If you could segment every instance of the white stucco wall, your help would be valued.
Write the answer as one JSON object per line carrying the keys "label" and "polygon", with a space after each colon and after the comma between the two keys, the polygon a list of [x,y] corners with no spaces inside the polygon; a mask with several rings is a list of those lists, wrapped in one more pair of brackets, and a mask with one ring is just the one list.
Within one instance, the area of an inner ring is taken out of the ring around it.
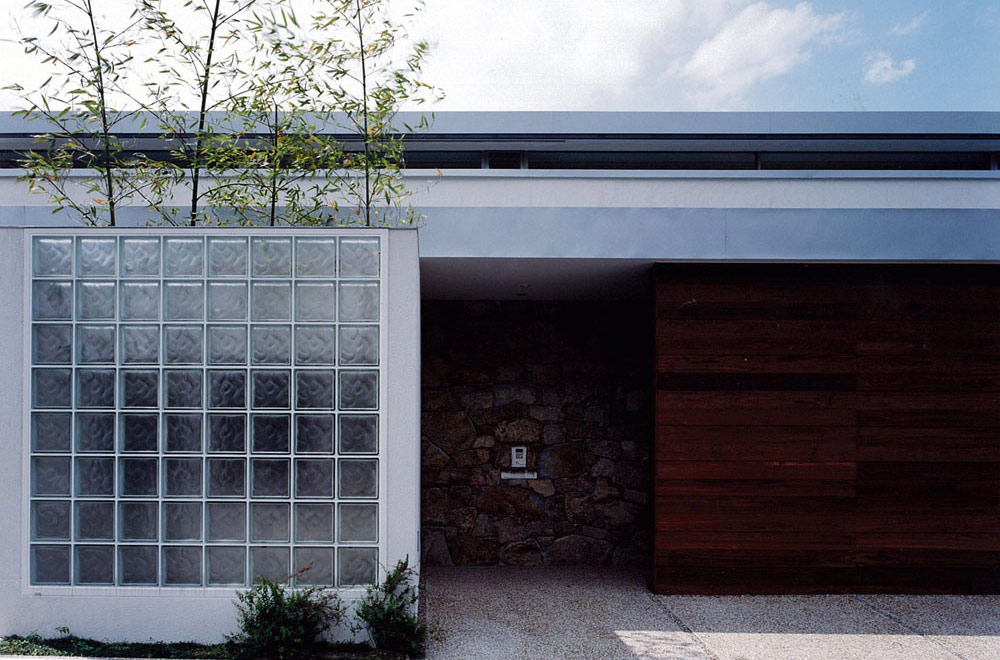
{"label": "white stucco wall", "polygon": [[[29,585],[26,506],[28,472],[26,467],[25,390],[28,325],[24,270],[25,241],[30,239],[23,228],[2,227],[0,235],[0,369],[4,375],[0,380],[0,483],[5,488],[0,507],[0,634],[56,634],[56,627],[67,626],[75,635],[112,639],[216,642],[234,630],[233,588],[140,587],[33,587]],[[380,520],[381,562],[388,567],[404,557],[419,559],[419,315],[417,233],[410,230],[381,231],[384,250],[387,254],[383,301],[388,305],[384,323],[383,422],[385,427],[380,486],[383,513]],[[345,601],[357,598],[364,590],[339,590]]]}

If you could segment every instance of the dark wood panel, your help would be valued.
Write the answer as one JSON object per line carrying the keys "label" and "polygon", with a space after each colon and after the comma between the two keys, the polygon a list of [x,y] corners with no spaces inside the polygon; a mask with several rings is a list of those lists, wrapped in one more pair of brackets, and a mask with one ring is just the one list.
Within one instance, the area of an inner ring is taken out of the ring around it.
{"label": "dark wood panel", "polygon": [[922,427],[861,427],[857,433],[857,459],[865,461],[919,461],[936,462],[941,461],[1000,462],[1000,429],[987,427],[972,428],[958,427],[930,428]]}
{"label": "dark wood panel", "polygon": [[[753,320],[729,321],[698,321],[678,320],[659,323],[656,331],[655,344],[657,352],[699,354],[799,354],[812,352],[818,343],[822,345],[826,353],[838,355],[852,355],[856,349],[852,325],[846,322],[824,321],[775,321]],[[705,337],[712,337],[712,342],[706,342]]]}
{"label": "dark wood panel", "polygon": [[712,354],[687,354],[665,353],[656,355],[657,374],[677,372],[684,373],[799,373],[854,374],[858,371],[857,360],[854,355],[823,354],[811,352],[806,354],[764,354],[760,355],[744,354],[734,355]]}
{"label": "dark wood panel", "polygon": [[891,549],[921,549],[956,550],[1000,551],[1000,529],[992,533],[977,532],[963,533],[925,533],[921,534],[884,532],[857,532],[856,537],[857,548],[867,550],[884,548]]}
{"label": "dark wood panel", "polygon": [[803,480],[854,480],[857,472],[856,463],[852,462],[761,461],[665,461],[657,460],[654,472],[655,485],[658,489],[662,480],[751,480],[755,479],[764,480],[788,479]]}
{"label": "dark wood panel", "polygon": [[654,498],[654,589],[672,593],[989,592],[1000,588],[1000,272],[997,266],[673,265],[656,268],[656,434]]}
{"label": "dark wood panel", "polygon": [[855,579],[856,592],[865,593],[934,593],[993,594],[1000,593],[1000,567],[970,567],[954,564],[950,566],[917,567],[913,566],[876,566],[856,567]]}
{"label": "dark wood panel", "polygon": [[800,550],[778,549],[692,549],[680,550],[674,549],[657,551],[653,558],[658,565],[678,567],[702,567],[709,566],[722,568],[748,566],[815,567],[851,567],[855,565],[855,555],[853,547],[847,546],[840,549],[825,549],[821,550],[805,549]]}
{"label": "dark wood panel", "polygon": [[1000,566],[1000,551],[986,551],[955,549],[956,548],[938,549],[889,548],[884,547],[869,549],[859,546],[855,555],[855,560],[858,566],[874,566],[947,567],[954,566],[977,567],[993,567]]}
{"label": "dark wood panel", "polygon": [[659,426],[655,428],[658,439],[656,460],[697,461],[788,461],[837,462],[854,461],[857,456],[856,430],[852,427],[831,426]]}
{"label": "dark wood panel", "polygon": [[685,498],[704,495],[725,497],[734,496],[797,497],[809,496],[828,497],[851,497],[855,495],[856,488],[855,479],[783,479],[727,479],[723,481],[715,479],[669,479],[657,480],[655,487],[656,496],[665,498],[672,497]]}
{"label": "dark wood panel", "polygon": [[984,358],[980,355],[971,356],[911,355],[898,356],[888,359],[884,356],[866,356],[857,357],[856,365],[858,372],[857,382],[859,390],[889,392],[1000,392],[1000,359]]}

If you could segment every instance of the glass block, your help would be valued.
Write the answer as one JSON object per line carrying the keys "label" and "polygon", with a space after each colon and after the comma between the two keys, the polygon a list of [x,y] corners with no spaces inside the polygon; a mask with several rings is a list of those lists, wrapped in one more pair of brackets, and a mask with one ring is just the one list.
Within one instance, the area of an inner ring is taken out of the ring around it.
{"label": "glass block", "polygon": [[164,239],[164,256],[165,266],[164,270],[167,277],[195,277],[202,276],[204,272],[204,252],[202,238],[172,237]]}
{"label": "glass block", "polygon": [[378,525],[377,504],[344,503],[339,505],[339,541],[344,542],[378,542]]}
{"label": "glass block", "polygon": [[202,504],[198,502],[168,502],[163,504],[164,541],[199,541],[202,537]]}
{"label": "glass block", "polygon": [[253,326],[251,331],[252,339],[252,364],[257,365],[290,365],[291,343],[291,328],[287,326]]}
{"label": "glass block", "polygon": [[339,332],[340,364],[348,366],[360,366],[377,365],[379,360],[379,328],[375,326],[340,326]]}
{"label": "glass block", "polygon": [[289,497],[289,461],[285,459],[252,459],[252,497]]}
{"label": "glass block", "polygon": [[296,371],[296,406],[301,409],[330,409],[334,407],[334,374],[332,370],[315,371]]}
{"label": "glass block", "polygon": [[261,576],[277,582],[287,582],[290,574],[289,565],[289,548],[251,548],[252,581],[256,582]]}
{"label": "glass block", "polygon": [[170,453],[179,452],[202,452],[202,416],[198,414],[166,414],[165,419],[165,451]]}
{"label": "glass block", "polygon": [[208,496],[213,497],[245,497],[246,468],[245,459],[223,459],[213,458],[208,460],[209,467],[208,488]]}
{"label": "glass block", "polygon": [[71,417],[69,413],[45,412],[37,412],[32,414],[32,452],[69,452],[71,445]]}
{"label": "glass block", "polygon": [[252,273],[254,277],[288,277],[291,273],[291,240],[286,238],[253,238],[253,264]]}
{"label": "glass block", "polygon": [[334,584],[333,577],[333,560],[334,552],[333,548],[295,548],[294,553],[295,561],[294,568],[297,575],[295,579],[296,585],[303,586],[329,586]]}
{"label": "glass block", "polygon": [[156,408],[159,404],[159,372],[155,370],[121,370],[122,406],[126,408]]}
{"label": "glass block", "polygon": [[340,373],[340,408],[345,410],[360,409],[378,409],[378,373],[374,371],[345,371]]}
{"label": "glass block", "polygon": [[246,448],[246,418],[242,415],[230,415],[212,414],[208,416],[209,422],[209,452],[244,452]]}
{"label": "glass block", "polygon": [[334,415],[296,415],[296,453],[333,453],[334,421]]}
{"label": "glass block", "polygon": [[153,282],[122,282],[121,287],[121,299],[120,318],[124,320],[139,320],[154,321],[159,320],[160,312],[160,292],[159,283]]}
{"label": "glass block", "polygon": [[34,281],[32,288],[33,314],[32,318],[36,320],[69,320],[73,319],[72,292],[72,283],[60,281]]}
{"label": "glass block", "polygon": [[79,281],[76,288],[77,302],[77,319],[82,320],[115,320],[116,300],[116,284],[112,282],[90,281]]}
{"label": "glass block", "polygon": [[31,548],[31,570],[32,584],[68,584],[70,580],[70,547],[59,545],[38,545]]}
{"label": "glass block", "polygon": [[165,319],[169,321],[199,321],[204,319],[204,286],[202,282],[165,282],[165,293]]}
{"label": "glass block", "polygon": [[378,485],[378,461],[374,459],[346,459],[339,462],[339,496],[345,498],[372,498],[377,497]]}
{"label": "glass block", "polygon": [[340,322],[368,321],[379,321],[379,284],[375,282],[342,282],[339,286],[339,292]]}
{"label": "glass block", "polygon": [[253,503],[251,507],[251,541],[288,541],[290,533],[289,504],[271,504]]}
{"label": "glass block", "polygon": [[245,321],[247,317],[247,287],[246,283],[222,282],[210,282],[208,286],[208,318],[212,321]]}
{"label": "glass block", "polygon": [[208,338],[208,363],[213,365],[234,364],[246,364],[247,358],[247,330],[245,325],[241,326],[209,326],[207,330]]}
{"label": "glass block", "polygon": [[193,547],[183,546],[163,547],[163,571],[164,585],[177,585],[200,586],[202,581],[202,548],[198,546]]}
{"label": "glass block", "polygon": [[120,502],[119,507],[119,514],[120,540],[127,541],[156,541],[158,537],[158,511],[159,505],[155,502]]}
{"label": "glass block", "polygon": [[209,378],[209,408],[244,408],[246,404],[246,373],[242,371],[228,371],[214,370],[208,372]]}
{"label": "glass block", "polygon": [[76,511],[76,519],[75,532],[76,540],[114,540],[114,502],[108,501],[79,501],[75,503]]}
{"label": "glass block", "polygon": [[77,343],[76,348],[78,362],[82,364],[113,364],[115,360],[115,328],[110,325],[95,326],[91,325],[81,325],[77,327],[76,336]]}
{"label": "glass block", "polygon": [[333,365],[335,361],[336,332],[334,326],[326,325],[324,326],[297,326],[295,330],[295,349],[297,365]]}
{"label": "glass block", "polygon": [[70,501],[36,501],[32,503],[31,534],[32,540],[69,540],[70,528]]}
{"label": "glass block", "polygon": [[253,408],[288,408],[290,404],[290,395],[289,372],[285,370],[254,370],[252,374],[253,392]]}
{"label": "glass block", "polygon": [[120,495],[131,497],[156,496],[158,491],[157,464],[157,459],[120,458],[120,485],[119,489]]}
{"label": "glass block", "polygon": [[76,451],[85,453],[90,452],[96,452],[113,453],[115,449],[115,413],[76,413]]}
{"label": "glass block", "polygon": [[202,364],[203,326],[177,326],[169,325],[164,327],[165,343],[165,363],[170,364],[187,364],[198,365]]}
{"label": "glass block", "polygon": [[329,498],[333,497],[333,486],[334,468],[333,459],[295,459],[295,496],[304,498],[323,497]]}
{"label": "glass block", "polygon": [[202,408],[202,372],[198,370],[165,370],[166,408]]}
{"label": "glass block", "polygon": [[290,449],[290,419],[288,415],[252,415],[252,452],[257,453],[288,453]]}
{"label": "glass block", "polygon": [[331,322],[335,320],[336,291],[334,283],[320,282],[315,283],[307,282],[295,282],[295,320],[300,321],[326,321]]}
{"label": "glass block", "polygon": [[208,502],[207,506],[208,528],[208,541],[246,541],[246,504],[238,502]]}
{"label": "glass block", "polygon": [[82,408],[110,408],[115,406],[115,369],[77,369],[76,376],[77,405]]}
{"label": "glass block", "polygon": [[334,277],[336,262],[336,243],[334,238],[295,238],[295,253],[296,275],[300,277]]}
{"label": "glass block", "polygon": [[33,271],[36,276],[72,275],[72,239],[64,238],[35,237],[33,241]]}
{"label": "glass block", "polygon": [[238,586],[244,586],[246,582],[246,549],[242,547],[211,547],[207,549],[208,575],[208,584],[212,586],[221,586],[225,585]]}
{"label": "glass block", "polygon": [[118,548],[119,558],[119,584],[126,585],[146,585],[155,586],[158,581],[158,548],[154,546],[124,546]]}
{"label": "glass block", "polygon": [[202,458],[169,458],[164,460],[165,488],[165,496],[170,497],[186,496],[191,497],[200,497],[202,493]]}
{"label": "glass block", "polygon": [[160,272],[160,239],[147,237],[139,238],[126,238],[121,240],[121,269],[123,277],[152,276],[158,276]]}
{"label": "glass block", "polygon": [[71,369],[34,369],[32,373],[32,394],[33,406],[39,408],[62,408],[69,407],[71,402]]}
{"label": "glass block", "polygon": [[114,546],[76,546],[76,553],[75,570],[76,574],[75,583],[83,585],[93,584],[110,585],[114,583]]}
{"label": "glass block", "polygon": [[339,419],[340,424],[339,443],[339,451],[344,454],[365,453],[378,453],[378,415],[342,415]]}
{"label": "glass block", "polygon": [[158,428],[159,424],[158,415],[154,414],[136,414],[130,413],[121,415],[120,452],[156,452],[158,448]]}
{"label": "glass block", "polygon": [[340,240],[340,277],[377,277],[379,273],[379,263],[380,251],[378,238],[342,238]]}
{"label": "glass block", "polygon": [[247,266],[247,243],[245,238],[227,238],[215,237],[208,239],[208,273],[210,277],[246,276],[248,271]]}
{"label": "glass block", "polygon": [[376,578],[377,558],[377,548],[338,548],[338,568],[339,586],[345,587],[373,584]]}
{"label": "glass block", "polygon": [[254,282],[252,288],[252,321],[286,321],[291,319],[291,285],[287,282]]}
{"label": "glass block", "polygon": [[123,364],[157,364],[159,360],[160,336],[158,326],[152,325],[129,326],[125,325],[120,328],[121,336],[121,359]]}
{"label": "glass block", "polygon": [[295,504],[295,542],[325,542],[332,543],[334,539],[333,504]]}
{"label": "glass block", "polygon": [[70,459],[61,457],[33,457],[31,461],[32,465],[32,494],[40,496],[68,496],[70,491]]}
{"label": "glass block", "polygon": [[35,324],[32,329],[32,360],[34,364],[70,364],[72,356],[72,325],[41,325]]}
{"label": "glass block", "polygon": [[78,276],[114,276],[116,272],[116,258],[117,246],[115,238],[77,238],[77,255],[76,270]]}
{"label": "glass block", "polygon": [[89,458],[81,457],[76,459],[75,479],[77,496],[86,496],[109,497],[114,495],[114,458]]}

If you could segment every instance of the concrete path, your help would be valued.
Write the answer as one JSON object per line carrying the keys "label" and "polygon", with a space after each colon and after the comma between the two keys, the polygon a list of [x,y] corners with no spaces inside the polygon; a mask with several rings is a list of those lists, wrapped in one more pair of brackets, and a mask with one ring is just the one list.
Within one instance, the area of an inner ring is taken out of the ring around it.
{"label": "concrete path", "polygon": [[590,659],[613,660],[997,660],[1000,656],[1000,596],[846,596],[720,597],[656,596],[649,593],[641,576],[619,570],[576,568],[432,568],[423,569],[428,592],[425,602],[428,617],[441,623],[446,640],[431,647],[427,660],[505,660]]}

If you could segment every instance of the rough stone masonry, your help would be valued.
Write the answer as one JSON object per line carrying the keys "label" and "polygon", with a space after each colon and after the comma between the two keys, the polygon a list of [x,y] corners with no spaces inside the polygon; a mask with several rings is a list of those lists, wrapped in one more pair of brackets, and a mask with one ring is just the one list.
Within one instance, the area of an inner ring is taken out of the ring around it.
{"label": "rough stone masonry", "polygon": [[[648,561],[650,451],[652,434],[650,344],[651,322],[642,302],[461,302],[423,301],[422,552],[426,565],[636,565]],[[501,471],[509,471],[513,446],[527,446],[527,471],[538,471],[538,480],[500,480]]]}

